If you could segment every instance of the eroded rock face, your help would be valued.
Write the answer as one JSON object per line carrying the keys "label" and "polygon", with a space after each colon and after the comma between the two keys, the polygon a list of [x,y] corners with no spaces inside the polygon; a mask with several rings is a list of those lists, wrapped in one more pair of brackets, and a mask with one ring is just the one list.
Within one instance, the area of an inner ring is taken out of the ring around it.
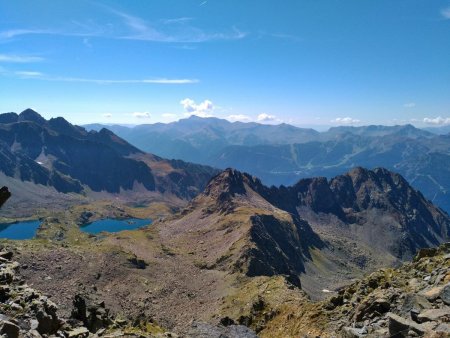
{"label": "eroded rock face", "polygon": [[299,237],[304,235],[300,227],[292,227],[290,223],[280,221],[272,216],[262,215],[258,215],[251,218],[253,225],[251,232],[252,239],[257,246],[249,250],[247,259],[248,263],[247,276],[262,276],[260,275],[271,276],[281,274],[288,276],[288,280],[293,284],[300,287],[300,279],[295,277],[304,272],[303,257],[302,252],[299,248]]}

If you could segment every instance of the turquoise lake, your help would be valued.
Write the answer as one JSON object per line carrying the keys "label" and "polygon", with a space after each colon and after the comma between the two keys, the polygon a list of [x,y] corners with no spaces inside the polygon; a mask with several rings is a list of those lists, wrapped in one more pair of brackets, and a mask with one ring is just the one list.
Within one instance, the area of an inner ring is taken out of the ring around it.
{"label": "turquoise lake", "polygon": [[36,234],[36,232],[42,222],[38,220],[33,220],[35,221],[30,221],[20,222],[9,224],[0,224],[0,238],[3,238],[17,240],[21,240],[32,239]]}
{"label": "turquoise lake", "polygon": [[117,232],[127,230],[133,230],[141,227],[146,226],[153,222],[149,219],[126,219],[122,220],[112,219],[103,219],[81,226],[80,229],[85,232],[93,234],[97,234],[104,231],[114,233],[112,232]]}

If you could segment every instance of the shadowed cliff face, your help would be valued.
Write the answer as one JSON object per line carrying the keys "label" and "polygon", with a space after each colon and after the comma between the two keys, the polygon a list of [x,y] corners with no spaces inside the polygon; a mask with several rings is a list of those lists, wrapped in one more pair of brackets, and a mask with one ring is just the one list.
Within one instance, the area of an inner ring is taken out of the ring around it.
{"label": "shadowed cliff face", "polygon": [[8,188],[4,186],[5,187],[0,188],[0,208],[2,207],[4,203],[8,200],[11,195],[11,194],[8,189]]}

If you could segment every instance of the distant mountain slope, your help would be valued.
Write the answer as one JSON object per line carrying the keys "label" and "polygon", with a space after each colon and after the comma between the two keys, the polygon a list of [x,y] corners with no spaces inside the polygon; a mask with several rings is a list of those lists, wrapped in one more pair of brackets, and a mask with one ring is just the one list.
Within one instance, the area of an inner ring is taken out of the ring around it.
{"label": "distant mountain slope", "polygon": [[[272,126],[253,123],[231,123],[227,121],[213,118],[204,119],[192,117],[174,123],[137,126],[133,128],[117,126],[106,126],[129,142],[143,149],[168,158],[176,158],[221,168],[232,167],[259,176],[266,185],[292,185],[300,178],[314,176],[325,176],[329,178],[343,173],[356,166],[360,166],[372,168],[381,166],[398,172],[407,178],[414,187],[422,191],[426,197],[450,213],[450,135],[437,135],[429,131],[416,128],[411,125],[391,126],[335,127],[326,132],[319,133],[309,129],[302,129],[284,124]],[[91,127],[98,129],[102,125],[95,125]]]}
{"label": "distant mountain slope", "polygon": [[319,133],[312,129],[299,128],[286,124],[282,124],[274,126],[255,123],[230,122],[226,120],[215,118],[200,118],[192,115],[190,118],[167,124],[160,123],[136,126],[132,128],[114,125],[110,126],[96,124],[84,126],[89,130],[99,130],[106,127],[139,148],[166,158],[180,159],[197,163],[207,163],[209,158],[228,145],[244,145],[249,146],[263,144],[276,144],[299,143],[319,138]]}
{"label": "distant mountain slope", "polygon": [[445,135],[450,133],[450,125],[446,125],[442,126],[436,127],[431,127],[425,128],[425,130],[432,133],[441,135]]}
{"label": "distant mountain slope", "polygon": [[207,181],[216,172],[212,168],[189,164],[181,161],[173,162],[145,153],[106,129],[88,132],[84,128],[72,125],[62,117],[46,120],[30,108],[20,114],[10,113],[0,115],[0,170],[6,177],[54,188],[57,192],[68,193],[84,193],[88,191],[114,193],[138,189],[156,193],[170,193],[180,198],[190,199],[203,189]]}

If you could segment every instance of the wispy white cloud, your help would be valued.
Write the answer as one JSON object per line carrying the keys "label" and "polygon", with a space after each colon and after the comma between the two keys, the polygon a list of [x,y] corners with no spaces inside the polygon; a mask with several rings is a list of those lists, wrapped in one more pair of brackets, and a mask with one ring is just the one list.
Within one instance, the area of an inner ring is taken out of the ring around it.
{"label": "wispy white cloud", "polygon": [[0,55],[0,62],[13,63],[29,63],[40,62],[44,60],[44,58],[35,56],[21,55],[1,54]]}
{"label": "wispy white cloud", "polygon": [[10,39],[16,37],[24,35],[52,35],[82,37],[97,37],[115,39],[126,39],[156,42],[175,43],[198,43],[217,40],[232,40],[241,39],[249,35],[235,27],[231,27],[228,32],[208,32],[191,25],[192,18],[184,17],[150,22],[141,18],[105,5],[98,5],[110,13],[121,19],[121,24],[112,26],[109,24],[102,25],[94,22],[87,22],[71,21],[69,25],[63,29],[33,29],[23,28],[0,31],[0,40]]}
{"label": "wispy white cloud", "polygon": [[408,102],[410,103],[405,103],[403,106],[406,108],[414,108],[416,105],[416,103],[412,102]]}
{"label": "wispy white cloud", "polygon": [[236,121],[243,122],[248,122],[252,121],[251,117],[246,115],[240,114],[236,114],[234,115],[230,115],[226,117],[227,120],[231,122],[238,122]]}
{"label": "wispy white cloud", "polygon": [[112,116],[112,114],[110,113],[109,113],[102,114],[102,117],[107,118],[111,118]]}
{"label": "wispy white cloud", "polygon": [[0,40],[6,40],[11,39],[17,37],[28,35],[53,35],[58,36],[81,37],[93,37],[114,38],[114,35],[112,33],[93,25],[86,24],[84,26],[76,22],[72,22],[73,26],[65,29],[67,30],[57,29],[13,29],[4,31],[0,31]]}
{"label": "wispy white cloud", "polygon": [[151,117],[151,114],[148,112],[134,112],[132,113],[133,117],[140,119],[147,119]]}
{"label": "wispy white cloud", "polygon": [[342,125],[346,125],[357,124],[361,122],[361,120],[352,118],[350,117],[339,117],[329,121],[332,123],[340,124]]}
{"label": "wispy white cloud", "polygon": [[444,118],[440,116],[433,118],[429,118],[427,117],[423,119],[423,122],[427,124],[438,125],[446,125],[450,124],[450,117]]}
{"label": "wispy white cloud", "polygon": [[212,112],[214,111],[215,107],[211,101],[210,100],[206,100],[196,105],[195,101],[189,98],[186,98],[182,100],[181,99],[180,103],[183,107],[187,116],[194,115],[201,117],[213,117]]}
{"label": "wispy white cloud", "polygon": [[450,7],[448,7],[443,9],[442,8],[441,13],[442,17],[447,20],[450,19]]}
{"label": "wispy white cloud", "polygon": [[34,71],[16,71],[15,74],[16,75],[20,77],[30,78],[39,78],[43,76],[44,76],[44,74],[40,72]]}
{"label": "wispy white cloud", "polygon": [[182,17],[153,21],[151,22],[140,17],[114,8],[104,4],[97,4],[97,6],[119,19],[119,22],[100,23],[89,20],[83,22],[72,20],[63,28],[19,28],[0,31],[0,40],[5,40],[24,35],[51,35],[89,37],[97,37],[115,39],[125,39],[171,43],[197,43],[216,40],[232,40],[241,39],[247,36],[246,33],[233,26],[226,32],[210,32],[194,26],[192,23],[194,19],[190,17]]}
{"label": "wispy white cloud", "polygon": [[110,12],[121,18],[130,31],[129,33],[122,36],[118,36],[118,38],[144,41],[178,43],[197,43],[215,40],[234,40],[244,38],[248,34],[234,27],[228,33],[212,33],[206,32],[199,28],[189,25],[193,18],[186,18],[186,17],[174,19],[162,20],[160,23],[147,21],[139,17],[113,8],[105,5],[101,5]]}
{"label": "wispy white cloud", "polygon": [[11,30],[1,31],[0,34],[0,39],[8,39],[23,35],[31,35],[54,34],[54,32],[49,30],[35,29],[9,29]]}
{"label": "wispy white cloud", "polygon": [[[33,78],[39,80],[47,81],[64,82],[71,82],[90,83],[102,85],[115,84],[162,84],[173,85],[194,84],[200,81],[196,79],[173,79],[165,78],[143,79],[101,79],[79,78],[75,77],[53,76],[49,75],[36,71],[17,71],[12,74],[21,78]],[[10,73],[3,72],[4,75]]]}

